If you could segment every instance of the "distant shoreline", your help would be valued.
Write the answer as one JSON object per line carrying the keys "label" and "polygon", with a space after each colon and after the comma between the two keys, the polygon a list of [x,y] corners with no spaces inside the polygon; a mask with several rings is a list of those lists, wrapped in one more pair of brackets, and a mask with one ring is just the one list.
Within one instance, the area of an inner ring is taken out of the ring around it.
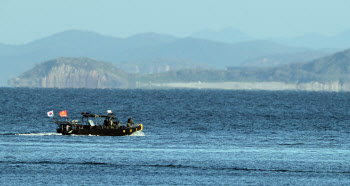
{"label": "distant shoreline", "polygon": [[326,83],[314,82],[301,83],[297,83],[271,82],[200,82],[185,82],[163,83],[146,83],[136,82],[136,88],[147,88],[156,89],[179,88],[202,89],[212,89],[235,90],[292,90],[313,91],[330,91],[334,92],[345,91],[350,91],[350,85],[341,85],[338,81]]}
{"label": "distant shoreline", "polygon": [[70,89],[77,89],[81,88],[94,89],[149,89],[207,89],[230,90],[257,90],[280,91],[317,91],[340,92],[350,92],[350,84],[345,83],[343,84],[337,81],[333,82],[320,83],[320,82],[293,83],[277,82],[225,82],[203,82],[200,81],[196,82],[174,82],[170,83],[136,82],[136,86],[128,87],[114,87],[116,88],[108,87],[93,87],[61,87],[31,86],[1,86],[0,88],[47,88]]}

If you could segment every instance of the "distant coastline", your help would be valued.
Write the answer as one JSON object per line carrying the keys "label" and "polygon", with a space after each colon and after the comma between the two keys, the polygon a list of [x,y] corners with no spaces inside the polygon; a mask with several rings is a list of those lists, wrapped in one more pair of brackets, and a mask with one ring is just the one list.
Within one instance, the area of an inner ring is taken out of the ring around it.
{"label": "distant coastline", "polygon": [[271,82],[200,82],[185,82],[163,83],[144,83],[136,82],[136,88],[162,89],[178,88],[199,89],[211,89],[234,90],[282,90],[280,91],[287,90],[291,90],[312,91],[330,91],[335,92],[346,91],[350,91],[350,85],[340,84],[338,81],[334,82],[325,83],[315,82],[301,83],[295,84],[297,83]]}
{"label": "distant coastline", "polygon": [[8,84],[14,87],[32,87],[55,88],[89,88],[98,89],[111,88],[132,89],[136,88],[147,89],[191,88],[198,89],[215,89],[238,90],[291,90],[314,91],[350,91],[350,49],[305,63],[296,63],[274,67],[265,68],[263,67],[257,68],[247,67],[243,68],[239,67],[234,67],[224,70],[204,69],[200,68],[177,70],[170,70],[166,72],[147,74],[125,72],[113,64],[84,57],[79,58],[65,57],[54,59],[37,64],[31,69],[8,81]]}

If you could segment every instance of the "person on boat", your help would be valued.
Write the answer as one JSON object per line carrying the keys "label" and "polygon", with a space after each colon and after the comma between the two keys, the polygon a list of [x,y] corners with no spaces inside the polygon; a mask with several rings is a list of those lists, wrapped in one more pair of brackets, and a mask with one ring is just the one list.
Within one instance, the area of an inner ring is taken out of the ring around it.
{"label": "person on boat", "polygon": [[132,117],[130,117],[127,122],[127,127],[129,127],[134,124],[133,119],[132,121]]}
{"label": "person on boat", "polygon": [[122,126],[120,122],[118,120],[117,124],[117,128],[118,128]]}
{"label": "person on boat", "polygon": [[110,120],[106,119],[104,121],[104,126],[107,127],[109,126],[109,121]]}
{"label": "person on boat", "polygon": [[119,120],[115,117],[113,120],[110,120],[114,123],[112,123],[112,127],[117,129],[118,128],[122,125],[121,124]]}
{"label": "person on boat", "polygon": [[111,129],[112,128],[117,128],[117,124],[112,120],[110,120]]}

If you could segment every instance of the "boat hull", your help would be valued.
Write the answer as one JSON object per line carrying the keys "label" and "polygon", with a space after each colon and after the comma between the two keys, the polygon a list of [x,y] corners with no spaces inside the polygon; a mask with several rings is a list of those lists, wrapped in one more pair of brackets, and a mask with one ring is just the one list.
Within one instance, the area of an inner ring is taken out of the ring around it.
{"label": "boat hull", "polygon": [[142,124],[139,124],[128,127],[119,127],[118,129],[110,128],[99,128],[83,127],[74,129],[70,126],[69,125],[63,126],[57,129],[57,133],[61,133],[63,135],[87,135],[106,136],[121,136],[130,135],[135,132],[143,130],[143,126]]}

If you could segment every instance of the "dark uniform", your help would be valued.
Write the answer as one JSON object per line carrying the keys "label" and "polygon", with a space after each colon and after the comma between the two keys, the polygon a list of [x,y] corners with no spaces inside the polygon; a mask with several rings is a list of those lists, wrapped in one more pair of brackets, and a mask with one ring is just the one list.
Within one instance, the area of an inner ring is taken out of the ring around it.
{"label": "dark uniform", "polygon": [[130,117],[127,122],[127,127],[129,127],[133,124],[135,123],[133,122],[132,117]]}
{"label": "dark uniform", "polygon": [[104,125],[105,127],[109,126],[109,122],[106,118],[104,121]]}

